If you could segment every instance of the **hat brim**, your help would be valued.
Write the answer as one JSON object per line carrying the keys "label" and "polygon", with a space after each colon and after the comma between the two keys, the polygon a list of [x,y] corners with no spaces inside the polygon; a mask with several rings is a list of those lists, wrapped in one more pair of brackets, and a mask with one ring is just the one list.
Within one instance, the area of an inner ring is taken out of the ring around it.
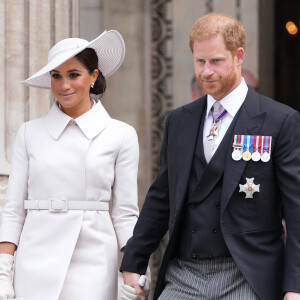
{"label": "hat brim", "polygon": [[51,80],[50,71],[51,71],[59,66],[85,49],[90,48],[94,49],[97,54],[98,58],[98,68],[102,73],[105,78],[109,77],[111,75],[119,68],[122,63],[124,59],[126,50],[124,41],[121,35],[118,31],[114,30],[110,30],[108,31],[104,31],[102,34],[92,41],[87,43],[79,48],[71,49],[64,51],[51,60],[47,65],[27,79],[19,83],[29,86],[48,89],[51,89]]}

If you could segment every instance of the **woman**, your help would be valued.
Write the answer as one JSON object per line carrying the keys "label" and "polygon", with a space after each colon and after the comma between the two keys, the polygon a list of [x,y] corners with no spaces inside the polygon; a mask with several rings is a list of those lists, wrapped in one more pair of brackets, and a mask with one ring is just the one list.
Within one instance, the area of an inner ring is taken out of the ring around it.
{"label": "woman", "polygon": [[[38,72],[22,83],[26,85],[43,88],[51,88],[56,100],[47,116],[27,122],[19,128],[14,147],[8,190],[2,217],[0,236],[0,299],[10,299],[15,296],[28,300],[83,300],[117,300],[118,245],[121,250],[131,235],[138,216],[137,193],[138,142],[136,132],[131,126],[111,118],[99,101],[93,98],[90,94],[100,96],[104,93],[106,85],[105,79],[117,70],[124,59],[125,47],[122,37],[116,30],[104,32],[90,43],[81,39],[71,38],[60,41],[50,50],[47,65]],[[11,273],[14,253],[17,247],[13,287]],[[109,213],[109,202],[111,202],[111,219]]]}

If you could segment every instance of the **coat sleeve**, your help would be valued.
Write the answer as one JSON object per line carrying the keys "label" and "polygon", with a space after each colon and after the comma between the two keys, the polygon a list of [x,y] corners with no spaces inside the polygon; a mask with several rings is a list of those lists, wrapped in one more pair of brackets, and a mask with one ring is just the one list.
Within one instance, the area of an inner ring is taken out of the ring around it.
{"label": "coat sleeve", "polygon": [[287,228],[286,254],[285,265],[285,271],[283,289],[284,292],[289,291],[293,291],[300,292],[300,228],[299,224],[300,216],[300,118],[298,112],[294,111],[288,115],[282,127],[274,153],[276,178],[278,182],[282,200],[283,202],[283,212]]}
{"label": "coat sleeve", "polygon": [[24,208],[24,200],[27,199],[28,191],[28,154],[27,154],[25,137],[26,131],[26,124],[24,123],[20,128],[17,134],[14,144],[12,156],[11,167],[6,197],[2,215],[2,219],[0,229],[0,242],[11,242],[18,246],[18,244],[26,215]]}
{"label": "coat sleeve", "polygon": [[134,230],[133,236],[127,243],[122,263],[120,269],[122,271],[128,271],[140,274],[145,274],[150,256],[158,246],[160,241],[167,231],[168,230],[169,214],[169,192],[168,177],[167,154],[169,117],[168,116],[165,127],[165,131],[160,154],[160,167],[156,178],[154,182],[151,186],[148,192],[139,218]]}
{"label": "coat sleeve", "polygon": [[139,155],[139,150],[137,134],[132,127],[128,127],[128,131],[124,135],[123,141],[115,162],[115,178],[112,193],[112,219],[120,248],[123,248],[126,244],[128,240],[132,235],[134,226],[135,226],[139,212],[137,202],[137,178]]}

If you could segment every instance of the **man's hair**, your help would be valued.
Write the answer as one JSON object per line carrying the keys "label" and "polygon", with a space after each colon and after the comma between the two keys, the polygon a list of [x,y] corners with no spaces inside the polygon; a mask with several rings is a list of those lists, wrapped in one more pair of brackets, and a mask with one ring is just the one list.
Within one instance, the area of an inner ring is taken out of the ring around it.
{"label": "man's hair", "polygon": [[232,52],[236,50],[240,47],[245,48],[246,33],[244,28],[242,24],[237,20],[227,15],[218,13],[209,13],[198,19],[194,24],[189,36],[189,43],[191,51],[193,52],[194,40],[200,40],[209,39],[215,37],[219,34],[222,34],[225,44],[226,49]]}

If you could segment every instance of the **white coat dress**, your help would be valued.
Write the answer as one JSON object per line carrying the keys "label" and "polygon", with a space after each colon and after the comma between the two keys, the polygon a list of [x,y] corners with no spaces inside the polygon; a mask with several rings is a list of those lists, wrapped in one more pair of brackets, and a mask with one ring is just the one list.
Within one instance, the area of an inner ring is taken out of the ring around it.
{"label": "white coat dress", "polygon": [[[8,241],[17,245],[14,285],[16,296],[28,300],[117,300],[118,245],[121,249],[131,236],[138,216],[137,197],[137,173],[139,152],[136,132],[131,126],[111,118],[99,101],[87,112],[75,120],[65,114],[54,104],[47,116],[24,123],[18,131],[13,152],[11,170],[0,232],[0,241]],[[111,217],[109,211],[82,211],[68,210],[67,212],[55,213],[48,210],[24,210],[24,200],[43,200],[66,198],[70,200],[111,202]]]}

